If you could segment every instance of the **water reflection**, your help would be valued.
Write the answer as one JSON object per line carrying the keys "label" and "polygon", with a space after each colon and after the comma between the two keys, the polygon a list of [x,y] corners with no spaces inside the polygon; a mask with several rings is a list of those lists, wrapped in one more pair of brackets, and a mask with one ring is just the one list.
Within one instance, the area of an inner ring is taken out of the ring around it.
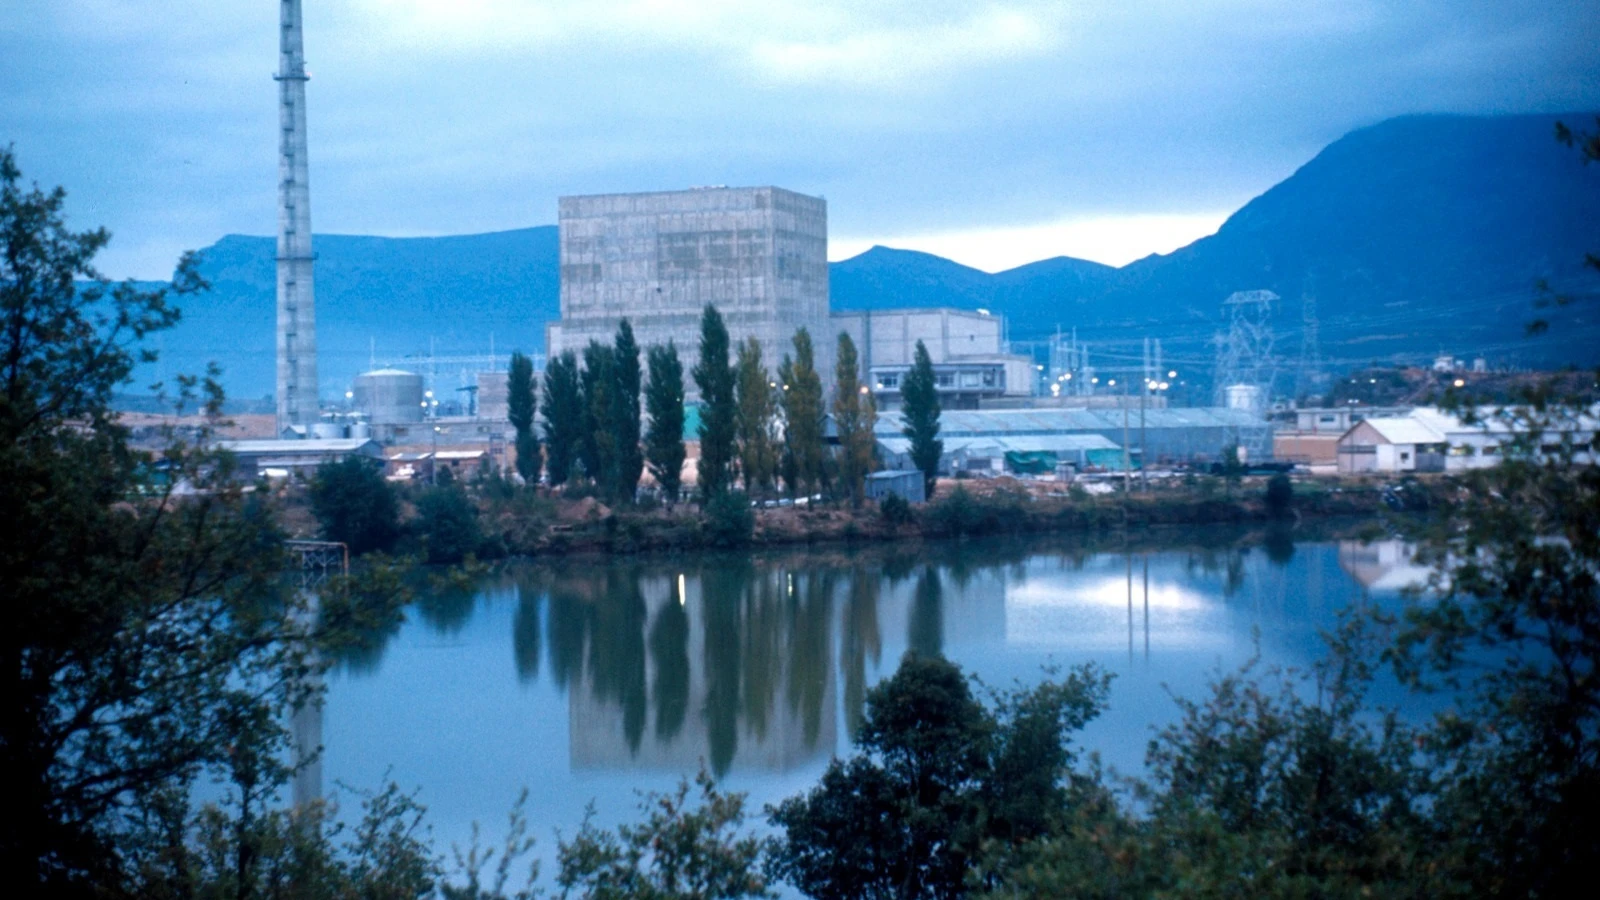
{"label": "water reflection", "polygon": [[[747,556],[726,555],[523,566],[491,577],[478,590],[429,594],[401,633],[378,635],[340,662],[346,685],[373,682],[363,708],[344,711],[362,725],[330,725],[335,733],[378,732],[366,752],[378,759],[406,735],[439,735],[417,745],[431,767],[447,756],[469,771],[486,752],[514,772],[534,759],[548,769],[552,749],[570,772],[691,772],[703,761],[715,774],[811,772],[858,734],[867,690],[908,650],[946,654],[994,683],[1037,676],[1039,664],[1096,660],[1122,673],[1109,719],[1138,725],[1127,746],[1141,747],[1149,726],[1169,708],[1165,684],[1180,692],[1197,686],[1218,663],[1231,666],[1259,649],[1268,660],[1298,665],[1321,652],[1317,631],[1330,625],[1337,609],[1411,565],[1404,548],[1350,543],[1300,544],[1285,530],[1251,545],[1095,548],[1073,543],[973,542],[911,553],[902,548]],[[469,705],[494,710],[476,719],[463,718]],[[524,747],[499,748],[511,731]]]}

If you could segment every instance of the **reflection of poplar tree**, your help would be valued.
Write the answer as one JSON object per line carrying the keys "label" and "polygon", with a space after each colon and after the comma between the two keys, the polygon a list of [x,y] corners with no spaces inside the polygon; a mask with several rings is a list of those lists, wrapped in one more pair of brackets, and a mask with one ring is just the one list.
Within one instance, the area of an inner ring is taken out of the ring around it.
{"label": "reflection of poplar tree", "polygon": [[642,738],[648,710],[644,637],[647,608],[640,588],[638,571],[609,567],[605,579],[604,591],[598,602],[592,605],[591,649],[588,658],[595,699],[602,701],[615,701],[622,706],[625,734],[630,750],[636,753]]}
{"label": "reflection of poplar tree", "polygon": [[843,672],[846,724],[849,737],[854,741],[863,722],[866,673],[865,668],[869,656],[874,666],[880,661],[881,643],[878,615],[880,580],[878,574],[858,567],[850,575],[844,631],[841,642],[840,665]]}
{"label": "reflection of poplar tree", "polygon": [[519,680],[526,682],[536,681],[540,664],[542,636],[541,609],[542,597],[532,584],[518,584],[519,599],[513,622],[514,657]]}
{"label": "reflection of poplar tree", "polygon": [[565,688],[580,672],[583,661],[586,632],[586,604],[572,592],[569,585],[567,590],[555,589],[550,592],[548,616],[548,645],[553,679],[557,686]]}
{"label": "reflection of poplar tree", "polygon": [[686,717],[690,679],[687,646],[689,621],[675,585],[673,595],[657,614],[650,630],[649,647],[655,669],[654,690],[655,721],[654,732],[656,739],[664,744],[679,734]]}
{"label": "reflection of poplar tree", "polygon": [[908,641],[911,649],[922,655],[929,656],[942,656],[942,589],[939,575],[933,566],[927,566],[919,579],[915,589],[910,617]]}
{"label": "reflection of poplar tree", "polygon": [[790,659],[788,673],[787,697],[790,709],[802,717],[806,748],[814,747],[820,734],[821,720],[831,661],[831,606],[835,579],[833,571],[811,571],[801,582],[800,596],[791,601]]}
{"label": "reflection of poplar tree", "polygon": [[782,631],[783,619],[783,601],[788,575],[781,571],[756,574],[749,580],[745,598],[745,613],[742,641],[742,668],[741,698],[745,725],[759,738],[765,738],[785,656],[785,649]]}
{"label": "reflection of poplar tree", "polygon": [[706,714],[711,771],[719,779],[726,773],[737,752],[740,699],[740,597],[743,586],[748,579],[748,571],[736,566],[713,565],[705,569],[702,577],[705,627],[704,658],[707,682]]}

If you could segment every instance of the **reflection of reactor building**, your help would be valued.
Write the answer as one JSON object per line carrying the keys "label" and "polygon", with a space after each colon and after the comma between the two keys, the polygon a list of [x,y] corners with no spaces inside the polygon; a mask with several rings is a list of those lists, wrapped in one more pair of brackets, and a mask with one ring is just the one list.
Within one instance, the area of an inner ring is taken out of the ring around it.
{"label": "reflection of reactor building", "polygon": [[751,335],[761,342],[767,367],[774,369],[798,327],[807,327],[817,348],[819,373],[831,378],[833,335],[829,332],[826,201],[774,187],[741,188],[716,187],[682,191],[562,197],[559,204],[560,252],[560,320],[547,325],[547,351],[552,357],[566,349],[580,351],[592,339],[610,345],[621,318],[628,317],[641,347],[675,342],[688,370],[698,351],[700,318],[705,305],[717,306],[735,345]]}
{"label": "reflection of reactor building", "polygon": [[[697,574],[641,578],[639,583],[648,613],[644,624],[643,669],[645,690],[643,698],[617,697],[598,683],[590,657],[569,685],[570,760],[575,769],[651,769],[691,771],[702,763],[719,774],[726,770],[784,771],[835,752],[838,737],[832,616],[786,615],[787,592],[806,589],[785,573],[773,571],[746,581],[738,596],[707,597],[706,579]],[[585,655],[596,653],[599,642],[591,639]]]}

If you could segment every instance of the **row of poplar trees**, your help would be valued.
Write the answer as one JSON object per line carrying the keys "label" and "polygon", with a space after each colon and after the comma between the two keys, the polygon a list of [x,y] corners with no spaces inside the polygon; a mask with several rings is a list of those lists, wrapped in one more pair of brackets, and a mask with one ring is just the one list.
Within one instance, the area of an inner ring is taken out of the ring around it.
{"label": "row of poplar trees", "polygon": [[[847,333],[839,334],[832,412],[838,439],[838,451],[830,453],[823,434],[827,409],[810,333],[798,329],[774,376],[767,368],[760,343],[752,337],[734,347],[718,309],[707,305],[702,316],[699,355],[691,374],[700,392],[698,495],[702,502],[740,487],[752,495],[773,494],[781,482],[791,496],[838,489],[860,503],[866,475],[875,467],[876,405],[860,374],[856,347]],[[631,502],[646,465],[669,503],[679,500],[684,460],[684,372],[675,344],[650,347],[643,361],[629,321],[623,318],[611,346],[592,340],[580,355],[569,350],[549,360],[540,393],[529,357],[514,354],[509,375],[509,419],[516,432],[516,471],[530,484],[540,481],[541,468],[552,486],[587,481],[608,500]],[[927,353],[919,341],[917,359],[905,391],[908,436],[913,438],[913,459],[930,477],[938,459],[938,403]],[[541,419],[543,441],[534,426],[536,416]],[[931,464],[923,467],[931,445]]]}

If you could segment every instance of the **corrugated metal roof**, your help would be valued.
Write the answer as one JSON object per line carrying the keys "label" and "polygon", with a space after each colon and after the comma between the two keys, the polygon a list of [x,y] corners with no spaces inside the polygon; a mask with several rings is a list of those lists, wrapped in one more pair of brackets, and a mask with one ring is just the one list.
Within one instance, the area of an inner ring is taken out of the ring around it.
{"label": "corrugated metal roof", "polygon": [[[1051,452],[1069,454],[1099,450],[1120,450],[1119,445],[1099,435],[1091,434],[1058,434],[1054,435],[1025,435],[1001,437],[984,436],[964,437],[959,436],[947,437],[941,435],[945,454],[965,453],[969,456],[998,456],[1008,451],[1021,452]],[[909,453],[910,439],[902,436],[878,436],[877,443],[890,453],[900,455]]]}
{"label": "corrugated metal roof", "polygon": [[370,445],[377,447],[377,442],[367,438],[340,438],[334,439],[276,440],[254,440],[218,441],[215,447],[236,453],[253,455],[271,453],[294,455],[299,454],[337,452],[352,452]]}
{"label": "corrugated metal roof", "polygon": [[[1040,435],[1067,432],[1098,432],[1122,429],[1125,422],[1122,409],[1026,409],[1022,410],[945,410],[940,415],[941,436],[997,436]],[[1139,428],[1142,415],[1144,429],[1201,428],[1261,428],[1269,425],[1263,418],[1248,411],[1217,407],[1186,408],[1128,410],[1126,423],[1129,428]],[[881,413],[874,432],[881,436],[898,436],[904,431],[904,418],[900,412]]]}
{"label": "corrugated metal roof", "polygon": [[1377,417],[1363,420],[1363,423],[1378,432],[1384,439],[1392,444],[1424,444],[1441,443],[1446,440],[1445,435],[1435,430],[1422,420],[1411,417]]}

